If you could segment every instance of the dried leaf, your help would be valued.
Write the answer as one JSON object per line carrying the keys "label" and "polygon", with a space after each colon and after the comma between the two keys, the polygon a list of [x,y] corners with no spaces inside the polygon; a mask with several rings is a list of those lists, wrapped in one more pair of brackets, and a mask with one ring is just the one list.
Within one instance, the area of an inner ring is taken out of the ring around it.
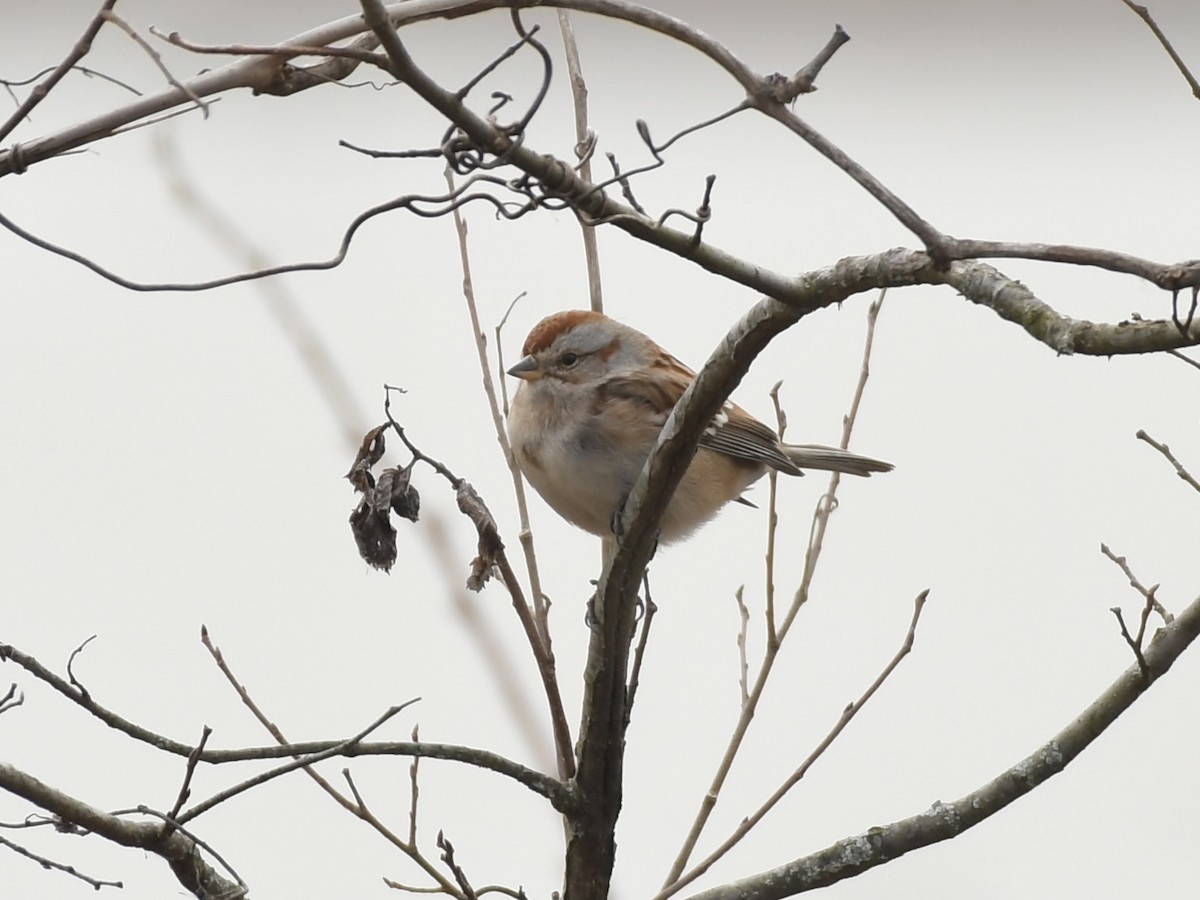
{"label": "dried leaf", "polygon": [[388,572],[397,559],[396,532],[390,521],[389,508],[385,507],[382,511],[377,509],[364,497],[351,515],[349,521],[361,557],[375,568]]}
{"label": "dried leaf", "polygon": [[355,489],[365,494],[373,487],[375,482],[370,470],[382,457],[385,451],[384,431],[389,427],[386,423],[369,430],[363,439],[351,469],[345,476],[354,485]]}
{"label": "dried leaf", "polygon": [[380,474],[372,500],[374,508],[378,510],[392,509],[398,515],[415,523],[419,520],[420,499],[417,490],[410,482],[412,469],[411,465],[404,468],[387,468]]}
{"label": "dried leaf", "polygon": [[456,490],[456,500],[459,508],[475,525],[478,536],[478,556],[472,561],[471,570],[466,585],[470,591],[479,592],[491,577],[496,565],[496,558],[504,548],[496,522],[480,496],[468,482],[463,480],[458,483]]}

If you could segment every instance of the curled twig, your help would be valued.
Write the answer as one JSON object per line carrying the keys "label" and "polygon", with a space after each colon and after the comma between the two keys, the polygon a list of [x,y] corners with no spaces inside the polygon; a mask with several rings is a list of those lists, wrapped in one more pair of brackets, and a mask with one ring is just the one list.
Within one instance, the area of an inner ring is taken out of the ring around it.
{"label": "curled twig", "polygon": [[97,634],[93,634],[74,649],[70,655],[66,667],[69,683],[77,689],[82,699],[89,700],[90,696],[87,690],[76,678],[72,670],[73,664],[76,658],[84,649],[87,645],[97,638]]}

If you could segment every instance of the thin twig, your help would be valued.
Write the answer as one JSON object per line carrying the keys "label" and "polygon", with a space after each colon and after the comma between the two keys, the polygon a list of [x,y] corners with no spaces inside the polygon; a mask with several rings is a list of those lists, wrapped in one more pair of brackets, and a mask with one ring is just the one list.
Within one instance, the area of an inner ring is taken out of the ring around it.
{"label": "thin twig", "polygon": [[739,628],[736,642],[738,651],[739,667],[739,675],[738,680],[740,696],[740,705],[744,708],[749,701],[748,676],[747,642],[749,619],[749,611],[744,601],[744,586],[740,585],[734,595],[739,614]]}
{"label": "thin twig", "polygon": [[124,888],[123,881],[109,881],[94,878],[80,872],[73,866],[60,863],[35,853],[5,838],[0,835],[0,845],[5,847],[37,863],[44,869],[61,871],[87,883],[95,890],[99,890],[104,887]]}
{"label": "thin twig", "polygon": [[176,819],[185,802],[190,798],[191,792],[190,786],[198,763],[208,739],[212,735],[212,730],[209,726],[205,725],[202,730],[201,738],[193,752],[188,755],[183,781],[178,792],[176,800],[167,816],[172,819]]}
{"label": "thin twig", "polygon": [[92,17],[83,33],[66,56],[43,81],[36,85],[29,95],[0,127],[0,141],[4,140],[50,92],[75,65],[78,61],[89,53],[94,39],[106,21],[105,14],[111,10],[117,0],[104,0],[98,12]]}
{"label": "thin twig", "polygon": [[[794,594],[791,604],[778,628],[777,639],[774,643],[768,642],[747,702],[743,706],[711,784],[705,793],[693,822],[663,884],[664,890],[676,883],[682,875],[693,851],[715,807],[721,791],[747,733],[783,642],[803,605],[807,602],[810,587],[822,549],[830,516],[836,504],[836,493],[841,479],[835,471],[831,476],[828,489],[819,502],[813,519],[801,582]],[[868,310],[867,331],[860,374],[848,413],[844,420],[841,447],[847,448],[869,375],[869,362],[879,308],[878,301]]]}
{"label": "thin twig", "polygon": [[[569,12],[560,7],[557,12],[566,58],[573,99],[576,145],[575,152],[579,160],[578,171],[581,177],[588,182],[592,181],[591,158],[598,138],[589,126],[588,109],[588,90],[582,72],[578,48]],[[598,250],[595,228],[580,218],[580,225],[584,248],[591,310],[603,313],[603,301]]]}
{"label": "thin twig", "polygon": [[839,24],[824,47],[810,62],[800,69],[781,86],[780,101],[790,102],[801,94],[816,91],[815,81],[824,67],[832,58],[835,52],[843,45],[849,41],[850,37]]}
{"label": "thin twig", "polygon": [[478,895],[471,885],[463,869],[456,863],[453,844],[445,837],[444,832],[439,830],[436,843],[442,854],[441,858],[450,870],[464,896],[469,900],[477,900]]}
{"label": "thin twig", "polygon": [[[502,333],[509,317],[518,302],[527,295],[527,291],[521,291],[511,302],[496,326],[494,330],[496,342],[497,364],[497,381],[500,386],[503,416],[506,420],[509,413],[509,402],[505,377],[507,372],[504,363]],[[521,524],[523,532],[527,529],[527,523],[523,517]],[[523,487],[521,493],[523,497]]]}
{"label": "thin twig", "polygon": [[1125,575],[1131,585],[1160,616],[1167,625],[1173,620],[1173,616],[1157,600],[1156,594],[1159,584],[1146,588],[1134,574],[1125,557],[1115,555],[1103,541],[1100,546],[1101,553],[1117,565]]}
{"label": "thin twig", "polygon": [[[361,44],[348,47],[323,46],[288,43],[277,45],[208,45],[196,43],[183,38],[178,32],[164,33],[151,25],[150,32],[161,40],[194,53],[203,54],[242,56],[268,56],[283,59],[305,56],[346,59],[375,66],[386,72],[388,68],[386,56],[365,50]],[[365,43],[377,45],[377,40],[371,35]]]}
{"label": "thin twig", "polygon": [[1176,51],[1169,40],[1157,24],[1146,7],[1133,3],[1128,0],[1123,0],[1126,6],[1141,18],[1150,29],[1176,66],[1187,82],[1194,96],[1200,100],[1200,83],[1190,71],[1188,67]]}
{"label": "thin twig", "polygon": [[537,625],[520,583],[508,559],[494,519],[477,493],[466,481],[457,477],[446,465],[422,452],[408,437],[404,429],[390,413],[390,393],[397,388],[385,385],[385,415],[390,425],[413,456],[431,466],[455,488],[460,510],[464,512],[476,527],[480,540],[480,555],[476,561],[486,569],[488,563],[493,564],[499,572],[535,658],[549,707],[555,752],[559,771],[564,782],[574,774],[574,756],[570,733],[557,681],[555,658],[540,639]]}
{"label": "thin twig", "polygon": [[[419,789],[418,776],[418,768],[420,757],[414,757],[410,766],[409,774],[410,788],[409,829],[408,843],[414,847],[417,843],[417,830]],[[419,742],[419,725],[414,725],[411,734],[411,738],[414,743]]]}
{"label": "thin twig", "polygon": [[389,708],[373,722],[354,736],[317,753],[301,757],[252,777],[219,792],[190,808],[177,818],[179,822],[186,822],[196,818],[219,804],[252,788],[283,775],[301,768],[307,769],[314,764],[328,758],[344,755],[347,749],[358,744],[369,734],[381,726],[407,707],[417,702],[421,698],[416,698]]}
{"label": "thin twig", "polygon": [[640,681],[640,676],[652,621],[658,609],[651,596],[648,572],[643,574],[643,606],[644,610],[642,618],[640,638],[634,653],[629,681],[625,714],[627,719],[631,716],[634,701]]}
{"label": "thin twig", "polygon": [[19,706],[23,705],[25,697],[24,692],[19,690],[18,684],[13,682],[3,698],[0,698],[0,713],[3,713]]}
{"label": "thin twig", "polygon": [[[1121,635],[1134,654],[1138,666],[1143,678],[1149,680],[1150,672],[1142,651],[1140,636],[1137,640],[1131,636],[1127,628],[1121,609],[1117,607],[1111,607],[1110,610],[1118,621]],[[1150,609],[1149,601],[1145,608]]]}
{"label": "thin twig", "polygon": [[[778,471],[771,467],[768,472],[769,497],[768,502],[768,522],[767,545],[765,559],[765,609],[767,646],[778,646],[778,639],[775,606],[775,553],[779,518],[778,513]],[[769,392],[776,415],[777,434],[782,441],[787,427],[787,418],[780,401],[779,392],[783,382],[779,380]]]}
{"label": "thin twig", "polygon": [[739,842],[806,774],[812,766],[828,749],[851,721],[886,681],[912,649],[919,620],[929,593],[926,588],[915,599],[913,612],[908,629],[898,651],[858,699],[846,706],[833,728],[800,765],[755,812],[743,819],[726,840],[707,857],[655,896],[654,900],[665,900],[699,877]]}
{"label": "thin twig", "polygon": [[[532,534],[529,528],[528,510],[522,478],[510,445],[487,356],[486,338],[481,325],[474,294],[467,240],[469,230],[457,207],[452,213],[457,235],[463,279],[463,293],[468,311],[485,393],[492,416],[494,430],[509,469],[517,502],[522,538],[521,542],[529,581],[538,636],[547,655],[553,660],[553,650],[548,618]],[[454,195],[456,188],[453,171],[448,166],[444,172],[449,192]],[[529,531],[528,540],[523,536]]]}
{"label": "thin twig", "polygon": [[87,645],[97,638],[97,634],[93,634],[74,649],[70,655],[66,667],[69,683],[79,691],[80,696],[84,699],[90,699],[89,693],[86,689],[76,678],[73,673],[73,664],[76,658],[84,649]]}
{"label": "thin twig", "polygon": [[[152,47],[123,19],[110,9],[105,10],[103,14],[106,20],[116,25],[128,35],[151,59],[171,86],[175,87],[191,100],[201,111],[206,120],[209,116],[209,104],[188,87],[177,79],[164,63],[160,54]],[[152,25],[151,31],[155,32]]]}
{"label": "thin twig", "polygon": [[[331,798],[346,810],[370,824],[386,839],[403,852],[448,893],[454,895],[454,888],[418,850],[401,839],[373,817],[368,818],[362,814],[362,807],[335,787],[311,766],[306,765],[302,768]],[[265,714],[230,669],[221,652],[210,640],[206,628],[202,626],[202,642],[222,672],[250,711],[279,744],[285,745],[289,743],[283,733]]]}
{"label": "thin twig", "polygon": [[1174,467],[1178,476],[1186,482],[1194,489],[1200,492],[1200,484],[1176,458],[1171,452],[1167,445],[1156,441],[1143,430],[1139,429],[1134,436],[1150,445],[1168,460]]}
{"label": "thin twig", "polygon": [[1183,362],[1197,369],[1200,369],[1200,361],[1195,360],[1188,356],[1177,350],[1172,349],[1165,352],[1179,359]]}
{"label": "thin twig", "polygon": [[[455,208],[453,215],[462,272],[462,291],[467,309],[484,391],[492,416],[493,427],[509,469],[517,501],[522,537],[521,542],[533,606],[534,633],[526,635],[539,645],[532,650],[541,670],[546,665],[553,672],[555,663],[548,617],[532,533],[525,537],[529,529],[523,482],[510,447],[487,354],[486,337],[482,327],[475,298],[468,246],[468,227],[459,210]],[[563,763],[568,756],[559,745],[556,757],[560,778],[570,777],[570,766]],[[453,170],[447,165],[444,174],[449,192],[454,194],[456,187]],[[537,745],[536,736],[529,735],[530,744]],[[500,684],[511,683],[512,679],[501,679]]]}

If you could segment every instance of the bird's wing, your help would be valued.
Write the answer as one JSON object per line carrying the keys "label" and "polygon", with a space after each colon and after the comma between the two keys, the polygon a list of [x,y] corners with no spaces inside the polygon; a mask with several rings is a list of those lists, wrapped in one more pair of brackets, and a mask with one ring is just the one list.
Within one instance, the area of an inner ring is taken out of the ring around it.
{"label": "bird's wing", "polygon": [[[728,400],[699,440],[701,446],[730,457],[768,466],[797,476],[801,471],[783,452],[774,431]],[[650,408],[656,413],[656,424],[660,429],[670,412],[695,376],[693,372],[675,359],[664,354],[663,362],[650,374],[638,372],[610,378],[604,383],[607,397],[632,401]]]}

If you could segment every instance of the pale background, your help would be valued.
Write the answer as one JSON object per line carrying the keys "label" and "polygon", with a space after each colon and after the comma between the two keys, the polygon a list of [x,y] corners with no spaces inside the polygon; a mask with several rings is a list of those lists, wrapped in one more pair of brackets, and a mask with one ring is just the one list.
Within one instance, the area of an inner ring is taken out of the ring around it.
{"label": "pale background", "polygon": [[[381,420],[384,380],[410,389],[396,409],[418,443],[477,485],[517,549],[514,504],[479,386],[451,223],[394,213],[366,226],[341,269],[199,294],[132,294],[3,233],[1,240],[0,636],[60,671],[73,647],[98,633],[74,669],[98,700],[156,731],[193,743],[208,723],[213,748],[268,744],[197,640],[203,622],[260,703],[292,739],[345,738],[397,701],[423,697],[377,736],[473,744],[548,768],[548,739],[533,747],[517,726],[487,652],[509,659],[543,735],[548,733],[529,654],[503,591],[462,592],[474,541],[446,486],[422,470],[423,523],[400,529],[400,561],[389,578],[359,561],[348,529],[350,438]],[[1132,661],[1108,607],[1136,618],[1140,600],[1097,549],[1106,540],[1176,610],[1196,594],[1197,499],[1133,432],[1143,427],[1200,472],[1196,371],[1171,358],[1065,359],[945,288],[893,292],[881,316],[871,380],[853,447],[896,463],[894,474],[845,484],[812,598],[786,649],[700,853],[705,854],[807,754],[898,647],[919,590],[932,591],[913,654],[789,798],[696,888],[746,875],[971,791],[1036,748],[1072,719]],[[759,71],[793,71],[842,23],[853,38],[795,109],[941,228],[957,236],[1099,245],[1169,262],[1195,256],[1200,106],[1144,25],[1119,2],[675,2],[660,4],[721,40]],[[444,126],[403,88],[327,88],[284,99],[229,95],[212,108],[4,179],[3,211],[26,227],[138,280],[203,280],[246,268],[174,199],[160,159],[167,140],[200,190],[272,264],[328,257],[356,212],[401,193],[442,191],[438,162],[373,161],[338,148],[337,139],[383,148],[435,145]],[[1065,773],[971,832],[829,889],[831,897],[1190,897],[1196,885],[1200,652],[1194,650]],[[710,779],[737,707],[734,590],[744,582],[759,648],[764,512],[734,507],[690,542],[661,553],[651,568],[658,614],[630,735],[614,895],[639,899],[656,890]],[[796,272],[915,240],[845,177],[776,125],[746,115],[684,140],[637,190],[650,209],[696,206],[705,174],[718,174],[709,241],[779,271]],[[224,805],[193,823],[262,897],[388,896],[380,876],[421,883],[414,867],[297,773]],[[622,24],[576,16],[595,129],[628,169],[644,158],[632,123],[644,117],[659,138],[736,103],[737,85],[689,49]],[[0,686],[18,680],[27,702],[0,720],[0,756],[100,808],[172,805],[184,765],[111,731],[9,665]],[[544,898],[560,884],[561,826],[543,801],[495,775],[432,760],[422,765],[422,825],[427,853],[442,827],[475,884],[503,882]],[[755,295],[607,229],[600,237],[607,307],[697,366]],[[516,293],[528,291],[505,332],[506,359],[542,314],[587,303],[577,225],[566,212],[497,224],[482,205],[469,210],[476,291],[488,333]],[[868,297],[808,318],[761,357],[737,397],[765,417],[769,385],[782,378],[795,439],[835,442],[858,367]],[[117,9],[130,22],[213,42],[273,42],[357,9],[351,2],[124,2]],[[569,722],[577,726],[588,579],[597,575],[596,543],[533,503]],[[1168,297],[1133,279],[1030,263],[1000,264],[1060,310],[1082,318],[1163,317]],[[4,0],[0,77],[19,79],[60,60],[99,3]],[[124,879],[129,900],[183,893],[160,859],[47,830],[4,834],[99,878]],[[505,15],[495,14],[405,32],[414,58],[451,85],[468,77],[512,39]],[[342,372],[352,399],[332,410],[263,293],[285,290]],[[126,101],[119,88],[73,75],[12,139],[27,140]],[[800,573],[808,516],[826,480],[787,481],[779,583],[786,596]],[[3,897],[92,897],[87,885],[0,850]],[[407,760],[352,762],[374,810],[405,827]],[[162,80],[140,50],[108,28],[85,64],[152,91]],[[1151,8],[1184,57],[1200,70],[1200,5],[1164,0]],[[565,80],[557,81],[530,144],[565,157],[573,142]],[[487,83],[527,100],[535,67],[522,56]],[[199,770],[197,798],[251,774],[250,767]],[[168,52],[180,76],[221,61]],[[553,13],[528,14],[560,59]],[[31,807],[4,796],[0,821],[20,821]],[[465,608],[495,643],[488,651],[464,627]]]}

